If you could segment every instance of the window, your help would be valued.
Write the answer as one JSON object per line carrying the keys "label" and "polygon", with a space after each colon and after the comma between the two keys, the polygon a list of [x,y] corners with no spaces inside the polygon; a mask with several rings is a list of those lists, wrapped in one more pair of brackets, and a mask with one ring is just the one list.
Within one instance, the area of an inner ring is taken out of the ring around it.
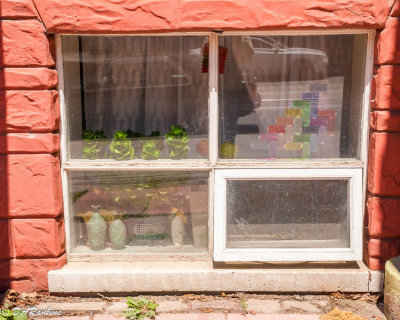
{"label": "window", "polygon": [[260,261],[355,260],[361,258],[363,187],[365,167],[367,101],[371,71],[366,62],[371,58],[372,32],[359,31],[353,34],[339,32],[323,34],[316,32],[298,34],[202,34],[127,36],[61,35],[59,41],[60,92],[62,109],[62,160],[68,251],[69,259],[79,259],[91,255],[133,258],[139,256],[177,258],[189,255],[194,258],[222,261]]}

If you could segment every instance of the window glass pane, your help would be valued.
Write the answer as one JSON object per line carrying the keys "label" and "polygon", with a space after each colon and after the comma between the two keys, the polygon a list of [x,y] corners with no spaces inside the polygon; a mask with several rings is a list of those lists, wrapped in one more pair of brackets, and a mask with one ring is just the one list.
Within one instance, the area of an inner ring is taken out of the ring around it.
{"label": "window glass pane", "polygon": [[221,36],[219,47],[219,108],[220,112],[219,127],[219,156],[223,159],[295,159],[338,158],[359,158],[362,99],[364,84],[364,70],[367,39],[365,35],[274,36]]}
{"label": "window glass pane", "polygon": [[98,252],[107,253],[113,252],[132,253],[189,253],[208,252],[207,246],[208,240],[208,172],[98,172],[89,171],[85,172],[69,172],[69,178],[70,184],[69,189],[72,253]]}
{"label": "window glass pane", "polygon": [[202,68],[202,61],[208,61],[208,37],[193,36],[177,37],[166,36],[154,37],[111,36],[62,36],[65,94],[67,109],[68,127],[67,131],[69,158],[130,160],[135,159],[151,160],[164,159],[199,159],[208,157],[208,74],[206,68]]}
{"label": "window glass pane", "polygon": [[279,180],[248,180],[244,181],[227,180],[227,248],[349,248],[348,180],[301,180],[297,181]]}

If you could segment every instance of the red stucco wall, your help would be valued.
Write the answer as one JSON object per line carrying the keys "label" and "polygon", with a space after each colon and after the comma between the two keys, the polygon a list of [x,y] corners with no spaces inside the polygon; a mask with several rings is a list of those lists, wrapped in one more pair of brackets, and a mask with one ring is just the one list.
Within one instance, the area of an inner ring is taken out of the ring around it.
{"label": "red stucco wall", "polygon": [[365,226],[365,260],[372,269],[382,269],[385,260],[400,253],[400,29],[400,3],[393,4],[393,0],[238,0],[207,1],[191,0],[128,0],[120,1],[98,0],[0,0],[0,231],[0,288],[12,287],[22,291],[47,290],[47,271],[61,267],[66,262],[59,155],[59,111],[57,87],[57,74],[54,63],[54,40],[51,33],[132,33],[220,29],[229,30],[258,30],[296,28],[375,28],[380,30],[377,39],[371,108],[371,131],[368,176],[368,193]]}
{"label": "red stucco wall", "polygon": [[400,4],[397,0],[382,32],[378,32],[375,53],[375,63],[372,95],[370,124],[371,128],[369,154],[368,179],[368,191],[366,212],[365,253],[365,259],[371,269],[378,270],[383,270],[385,261],[394,256],[400,255]]}
{"label": "red stucco wall", "polygon": [[59,268],[66,262],[60,173],[58,128],[59,122],[59,110],[57,89],[57,75],[54,62],[54,48],[52,36],[48,37],[44,26],[31,0],[0,0],[0,168],[0,289],[14,288],[21,291],[44,291],[48,290],[47,275],[49,270]]}

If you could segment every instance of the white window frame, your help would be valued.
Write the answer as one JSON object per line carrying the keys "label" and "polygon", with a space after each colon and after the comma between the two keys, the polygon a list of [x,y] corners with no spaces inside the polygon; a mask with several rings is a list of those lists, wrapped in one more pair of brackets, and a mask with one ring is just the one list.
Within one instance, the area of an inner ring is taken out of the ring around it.
{"label": "white window frame", "polygon": [[[209,119],[209,159],[203,160],[185,160],[173,161],[169,160],[147,161],[134,160],[128,161],[103,160],[91,161],[80,159],[68,159],[67,138],[66,131],[68,119],[64,93],[63,62],[62,58],[61,37],[65,34],[56,34],[57,61],[56,65],[59,76],[59,83],[58,88],[60,100],[60,151],[65,222],[66,232],[66,252],[69,261],[93,261],[94,256],[98,261],[121,260],[135,260],[139,259],[150,260],[183,260],[187,259],[196,260],[207,260],[226,261],[230,260],[220,260],[216,248],[221,248],[220,237],[220,221],[223,217],[222,212],[216,209],[218,205],[214,206],[214,201],[221,200],[220,194],[215,187],[216,182],[215,177],[230,169],[239,172],[249,172],[249,168],[260,169],[265,172],[275,169],[295,170],[300,172],[311,169],[335,175],[334,171],[341,172],[352,171],[362,175],[360,191],[362,195],[357,204],[358,220],[362,221],[366,189],[366,175],[369,123],[369,102],[373,63],[373,53],[375,34],[375,30],[369,29],[344,29],[340,30],[294,30],[268,31],[224,32],[223,35],[300,35],[329,35],[352,34],[366,34],[368,38],[364,87],[361,121],[361,136],[360,159],[319,159],[315,161],[278,160],[274,161],[244,160],[243,159],[218,161],[218,34],[213,32],[194,32],[151,34],[131,34],[131,36],[209,36],[209,95],[208,99]],[[110,171],[114,170],[127,171],[149,170],[162,171],[186,170],[195,171],[209,171],[209,254],[125,254],[117,253],[113,254],[93,253],[87,254],[73,253],[71,249],[71,229],[69,213],[68,172],[81,170],[96,171]],[[358,250],[356,253],[338,252],[330,260],[347,260],[362,259]],[[310,251],[308,256],[303,256],[303,260],[326,260],[327,255],[315,255]],[[291,256],[295,257],[297,253],[289,254],[288,250],[281,250],[281,261],[291,261]],[[362,232],[362,223],[358,228],[356,239],[360,238],[358,233]],[[110,36],[129,36],[126,34],[115,34]],[[271,256],[266,256],[267,260],[276,261],[276,257],[271,260]],[[255,259],[248,259],[240,261],[251,261]],[[103,36],[94,34],[90,36]],[[73,34],[77,36],[85,34]]]}
{"label": "white window frame", "polygon": [[[214,261],[328,261],[346,260],[344,261],[358,260],[362,259],[362,207],[358,204],[362,204],[362,169],[304,169],[300,170],[294,169],[239,169],[237,170],[228,169],[224,170],[218,170],[215,174],[215,190],[218,195],[215,199],[215,211],[219,213],[215,215],[214,222],[215,245],[214,246]],[[350,244],[349,248],[233,248],[226,248],[227,228],[227,181],[282,180],[296,181],[307,180],[344,180],[348,181],[348,211]]]}

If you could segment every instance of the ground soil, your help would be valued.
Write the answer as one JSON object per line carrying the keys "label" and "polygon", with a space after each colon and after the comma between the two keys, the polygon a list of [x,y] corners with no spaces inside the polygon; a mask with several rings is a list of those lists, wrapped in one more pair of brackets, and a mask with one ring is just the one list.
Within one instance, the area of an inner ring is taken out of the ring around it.
{"label": "ground soil", "polygon": [[[210,313],[214,312],[229,313],[253,313],[253,311],[243,307],[243,301],[248,301],[252,299],[263,300],[274,300],[280,303],[287,301],[294,301],[307,302],[320,309],[322,314],[326,315],[322,320],[384,320],[383,309],[383,294],[344,294],[336,291],[336,293],[317,295],[283,294],[260,294],[238,293],[202,294],[158,295],[144,295],[148,298],[157,302],[170,301],[181,301],[186,308],[175,312],[187,313]],[[42,302],[46,302],[69,303],[73,302],[80,303],[85,302],[106,301],[109,306],[114,302],[125,301],[125,297],[121,296],[119,297],[105,296],[99,293],[93,297],[67,296],[69,297],[51,295],[47,293],[38,293],[24,294],[11,290],[6,294],[0,297],[0,304],[6,303],[11,307],[24,307],[36,305]],[[304,314],[308,312],[299,309],[282,310],[283,313],[293,313]],[[82,315],[79,311],[73,315]],[[334,311],[336,307],[339,311]],[[350,313],[340,312],[345,311]]]}

